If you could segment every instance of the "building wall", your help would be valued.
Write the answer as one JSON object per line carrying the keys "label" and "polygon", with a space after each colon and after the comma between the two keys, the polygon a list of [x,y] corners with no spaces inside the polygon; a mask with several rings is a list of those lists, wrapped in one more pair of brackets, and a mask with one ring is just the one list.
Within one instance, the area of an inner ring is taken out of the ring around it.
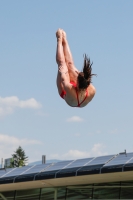
{"label": "building wall", "polygon": [[5,168],[10,167],[11,163],[10,165],[11,161],[12,158],[8,158],[4,160],[4,167],[7,167]]}
{"label": "building wall", "polygon": [[36,200],[59,200],[57,199],[64,200],[78,200],[83,199],[81,200],[98,199],[133,199],[133,181],[129,181],[127,182],[121,182],[107,183],[88,185],[70,186],[66,187],[50,188],[42,188],[26,190],[11,191],[3,192],[0,193],[0,200],[4,199],[9,200]]}

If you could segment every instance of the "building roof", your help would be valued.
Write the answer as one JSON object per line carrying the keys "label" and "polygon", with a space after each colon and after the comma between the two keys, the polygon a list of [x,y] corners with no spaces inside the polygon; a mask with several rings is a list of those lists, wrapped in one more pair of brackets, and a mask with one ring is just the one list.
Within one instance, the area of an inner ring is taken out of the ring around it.
{"label": "building roof", "polygon": [[56,163],[42,164],[38,165],[26,166],[17,168],[13,168],[1,169],[0,172],[0,184],[14,183],[31,181],[40,180],[53,179],[57,179],[67,177],[71,177],[89,175],[110,173],[119,172],[133,171],[133,153],[128,153],[124,152],[119,154],[113,155],[109,155],[82,159],[72,160],[61,161]]}

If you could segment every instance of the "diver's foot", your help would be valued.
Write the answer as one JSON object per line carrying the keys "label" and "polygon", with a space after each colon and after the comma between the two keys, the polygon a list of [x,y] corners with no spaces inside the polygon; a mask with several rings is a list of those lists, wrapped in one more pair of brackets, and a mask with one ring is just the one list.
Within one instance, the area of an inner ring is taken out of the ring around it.
{"label": "diver's foot", "polygon": [[58,29],[56,33],[57,40],[61,40],[62,42],[62,29]]}
{"label": "diver's foot", "polygon": [[67,38],[66,33],[63,29],[62,32],[62,43],[66,43],[67,39],[66,36]]}

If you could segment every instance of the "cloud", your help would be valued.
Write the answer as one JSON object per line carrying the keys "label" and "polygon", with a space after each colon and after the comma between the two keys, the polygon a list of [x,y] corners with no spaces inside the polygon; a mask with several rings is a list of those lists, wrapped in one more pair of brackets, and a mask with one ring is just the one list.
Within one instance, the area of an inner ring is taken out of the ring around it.
{"label": "cloud", "polygon": [[8,115],[13,113],[16,108],[26,108],[37,109],[41,107],[41,104],[37,102],[34,98],[31,98],[27,100],[18,100],[20,99],[16,96],[12,96],[10,97],[6,97],[4,98],[0,97],[0,116],[3,116]]}
{"label": "cloud", "polygon": [[32,145],[37,144],[41,144],[41,142],[37,140],[22,139],[17,138],[13,136],[6,135],[2,134],[0,134],[0,144],[4,144],[5,143],[11,145],[20,145],[20,144],[25,145],[34,144]]}
{"label": "cloud", "polygon": [[2,134],[0,134],[0,154],[1,158],[7,158],[12,156],[10,155],[14,153],[14,151],[19,147],[17,146],[22,146],[22,148],[27,146],[29,148],[30,145],[41,145],[42,143],[41,141],[37,140],[32,140],[25,138],[21,139],[16,137]]}
{"label": "cloud", "polygon": [[80,122],[84,120],[78,116],[74,116],[72,117],[67,119],[67,122]]}
{"label": "cloud", "polygon": [[107,152],[104,151],[105,147],[103,144],[97,143],[98,144],[94,144],[94,145],[90,151],[84,151],[74,150],[70,150],[66,153],[61,155],[59,154],[54,154],[50,155],[50,158],[55,159],[69,159],[67,160],[73,159],[77,159],[90,157],[94,157],[98,156],[107,155]]}

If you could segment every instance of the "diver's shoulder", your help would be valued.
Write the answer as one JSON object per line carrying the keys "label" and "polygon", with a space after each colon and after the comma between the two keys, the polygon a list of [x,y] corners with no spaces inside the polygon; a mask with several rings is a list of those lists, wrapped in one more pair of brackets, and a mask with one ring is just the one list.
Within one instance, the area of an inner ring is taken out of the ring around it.
{"label": "diver's shoulder", "polygon": [[96,89],[91,83],[88,88],[90,94],[91,93],[93,95],[95,95],[96,91]]}

